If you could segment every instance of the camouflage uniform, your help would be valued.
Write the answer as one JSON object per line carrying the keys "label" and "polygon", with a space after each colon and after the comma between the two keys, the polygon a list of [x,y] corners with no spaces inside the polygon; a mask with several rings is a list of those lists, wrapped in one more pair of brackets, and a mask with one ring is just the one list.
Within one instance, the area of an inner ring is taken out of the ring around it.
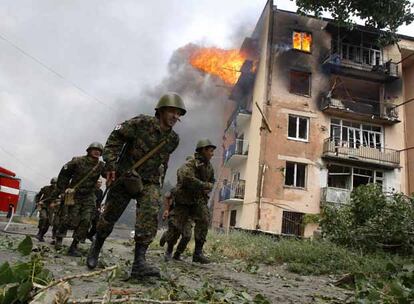
{"label": "camouflage uniform", "polygon": [[[164,247],[165,241],[168,245],[166,252],[165,259],[168,260],[171,258],[172,251],[180,236],[182,240],[187,243],[191,238],[193,224],[190,218],[184,223],[178,223],[179,221],[176,216],[175,207],[176,204],[175,199],[176,188],[170,189],[170,196],[173,201],[169,208],[168,223],[168,229],[163,234],[160,240],[160,245]],[[182,250],[180,249],[181,252],[185,250],[185,246]],[[180,244],[182,246],[183,241],[181,241]],[[180,224],[180,226],[177,225]]]}
{"label": "camouflage uniform", "polygon": [[177,181],[176,202],[172,221],[175,229],[179,229],[183,235],[176,249],[175,257],[178,257],[185,249],[191,237],[191,232],[188,236],[186,229],[188,229],[188,222],[192,219],[195,223],[194,233],[195,243],[195,250],[194,255],[201,255],[203,246],[206,240],[210,217],[209,209],[207,205],[209,196],[205,193],[211,190],[215,181],[214,176],[214,170],[210,162],[205,160],[199,153],[195,153],[194,158],[189,160],[181,167],[177,170]]}
{"label": "camouflage uniform", "polygon": [[71,206],[66,206],[63,202],[60,206],[59,215],[60,220],[57,231],[57,240],[56,245],[60,246],[61,241],[69,228],[74,230],[72,245],[76,247],[77,243],[86,237],[91,221],[92,216],[95,211],[95,193],[96,183],[103,171],[104,163],[90,156],[82,156],[80,157],[74,157],[71,161],[64,165],[59,174],[58,179],[57,186],[59,193],[64,193],[66,189],[74,187],[80,181],[91,171],[93,171],[86,180],[81,183],[75,190],[74,198],[75,204]]}
{"label": "camouflage uniform", "polygon": [[[141,250],[140,256],[144,256],[147,248],[154,238],[158,227],[158,215],[160,208],[160,180],[164,173],[160,171],[160,166],[166,172],[170,155],[176,148],[179,142],[179,137],[172,129],[165,131],[161,130],[158,118],[145,115],[140,115],[117,126],[110,135],[104,149],[103,157],[106,162],[108,171],[116,170],[117,179],[109,190],[104,210],[99,219],[97,226],[97,234],[89,254],[87,264],[90,269],[96,267],[99,252],[105,240],[111,233],[116,222],[122,214],[131,199],[135,199],[137,203],[135,231],[136,251]],[[155,154],[134,172],[129,172],[130,168],[163,140],[167,143]]]}
{"label": "camouflage uniform", "polygon": [[[53,220],[53,208],[51,208],[51,204],[53,201],[53,194],[56,190],[56,184],[52,184],[47,186],[42,187],[35,197],[35,201],[39,206],[39,221],[38,225],[39,231],[37,237],[40,241],[44,241],[43,237],[46,233]],[[42,203],[39,204],[40,200]]]}

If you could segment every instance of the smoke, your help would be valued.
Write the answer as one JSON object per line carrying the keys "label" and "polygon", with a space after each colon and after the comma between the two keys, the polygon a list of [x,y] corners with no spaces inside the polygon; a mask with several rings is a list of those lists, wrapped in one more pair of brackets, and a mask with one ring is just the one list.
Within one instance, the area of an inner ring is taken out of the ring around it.
{"label": "smoke", "polygon": [[[180,135],[180,143],[177,149],[170,158],[169,167],[166,179],[175,184],[176,176],[176,171],[180,165],[184,163],[186,157],[193,154],[196,143],[199,139],[208,138],[219,147],[222,139],[223,125],[223,112],[225,104],[228,100],[229,92],[230,87],[226,87],[222,80],[203,73],[192,67],[189,63],[189,56],[201,46],[193,44],[189,44],[176,50],[172,55],[168,64],[167,76],[158,84],[152,87],[145,88],[139,95],[140,105],[144,104],[144,112],[153,114],[153,109],[160,96],[166,92],[172,91],[178,93],[183,97],[187,110],[186,115],[181,118],[181,122],[178,122],[174,129]],[[124,100],[124,111],[120,112],[119,116],[123,117],[135,107],[135,112],[138,113],[137,108],[134,104],[134,100]],[[214,163],[216,164],[221,161],[221,156],[220,149],[217,149]]]}

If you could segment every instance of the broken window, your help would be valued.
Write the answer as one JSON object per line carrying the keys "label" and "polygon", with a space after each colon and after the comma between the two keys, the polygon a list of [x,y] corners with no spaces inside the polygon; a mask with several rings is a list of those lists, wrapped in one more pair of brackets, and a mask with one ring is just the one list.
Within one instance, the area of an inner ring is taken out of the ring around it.
{"label": "broken window", "polygon": [[369,169],[334,165],[328,165],[328,187],[338,188],[351,190],[361,185],[365,185],[371,183],[376,183],[382,186],[384,182],[384,175],[382,171],[373,170]]}
{"label": "broken window", "polygon": [[303,220],[304,214],[302,213],[286,211],[283,211],[282,220],[282,234],[290,235],[303,236],[303,226],[304,228]]}
{"label": "broken window", "polygon": [[311,91],[310,84],[311,74],[307,72],[306,72],[291,70],[290,73],[290,93],[302,95],[306,96],[310,96],[311,95]]}
{"label": "broken window", "polygon": [[289,115],[288,122],[288,138],[292,139],[308,141],[309,122],[309,119],[304,117]]}
{"label": "broken window", "polygon": [[312,42],[312,34],[310,33],[304,32],[294,31],[292,37],[292,45],[293,49],[302,51],[307,52],[311,52]]}
{"label": "broken window", "polygon": [[236,226],[236,222],[237,210],[231,210],[230,217],[230,221],[229,225],[230,227],[234,227]]}
{"label": "broken window", "polygon": [[286,162],[285,179],[285,185],[288,186],[296,187],[301,188],[305,188],[306,172],[306,164],[297,163],[291,162]]}
{"label": "broken window", "polygon": [[383,135],[382,128],[378,126],[362,124],[349,121],[342,120],[336,119],[331,119],[331,134],[330,138],[335,142],[335,145],[352,148],[358,148],[361,146],[375,148],[381,151],[383,144]]}
{"label": "broken window", "polygon": [[351,186],[351,182],[352,168],[348,167],[334,165],[330,165],[332,166],[329,166],[328,179],[328,187],[346,189],[350,190],[352,188]]}

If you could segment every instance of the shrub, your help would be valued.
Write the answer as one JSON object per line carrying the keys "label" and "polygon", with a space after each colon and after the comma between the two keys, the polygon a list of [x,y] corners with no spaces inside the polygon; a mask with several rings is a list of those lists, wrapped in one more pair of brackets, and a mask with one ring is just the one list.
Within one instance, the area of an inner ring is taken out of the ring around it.
{"label": "shrub", "polygon": [[393,193],[387,197],[383,192],[381,188],[375,184],[371,184],[358,187],[352,192],[350,203],[340,207],[326,204],[323,208],[321,223],[322,233],[329,240],[339,244],[359,249],[367,250],[371,251],[379,249],[388,250],[408,254],[413,252],[414,236],[414,199],[407,197],[401,193]]}

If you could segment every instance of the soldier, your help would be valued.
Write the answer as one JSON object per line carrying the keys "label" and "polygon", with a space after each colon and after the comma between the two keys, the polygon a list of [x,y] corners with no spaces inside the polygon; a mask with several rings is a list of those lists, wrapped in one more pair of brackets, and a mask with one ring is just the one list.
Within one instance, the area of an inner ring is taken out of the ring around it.
{"label": "soldier", "polygon": [[[95,193],[96,183],[103,171],[104,167],[104,163],[99,159],[103,151],[103,145],[95,141],[87,147],[87,155],[79,157],[74,157],[71,161],[64,165],[59,174],[57,183],[58,193],[65,193],[65,202],[61,206],[61,213],[60,222],[58,226],[55,245],[56,249],[60,249],[62,244],[63,237],[65,236],[68,229],[74,229],[73,241],[68,251],[68,255],[73,256],[82,256],[77,247],[79,242],[86,237],[90,224],[92,215],[95,211]],[[69,198],[73,196],[73,201]]]}
{"label": "soldier", "polygon": [[192,261],[205,264],[210,262],[203,254],[203,246],[206,240],[210,216],[208,206],[208,194],[212,189],[215,181],[214,176],[214,170],[210,162],[216,148],[207,138],[198,142],[196,148],[196,152],[193,158],[189,160],[177,170],[177,183],[175,207],[174,206],[172,224],[173,232],[168,234],[171,238],[167,238],[168,247],[165,256],[167,260],[171,255],[173,247],[177,239],[177,231],[182,232],[182,237],[174,254],[174,259],[180,260],[182,254],[191,238],[191,230],[188,234],[188,226],[192,219],[195,223],[194,233],[195,243],[195,248]]}
{"label": "soldier", "polygon": [[39,210],[39,221],[38,225],[39,231],[36,237],[40,242],[44,242],[44,236],[47,232],[49,227],[52,223],[53,217],[53,209],[51,205],[53,201],[53,194],[56,189],[57,178],[55,177],[51,179],[50,185],[42,187],[35,197],[35,201]]}
{"label": "soldier", "polygon": [[101,211],[101,205],[103,198],[103,192],[101,188],[102,184],[102,180],[98,180],[96,186],[95,192],[96,204],[95,213],[92,215],[91,224],[90,228],[88,232],[87,237],[89,240],[93,241],[93,238],[96,233],[96,227]]}
{"label": "soldier", "polygon": [[[110,235],[116,222],[123,212],[131,199],[135,199],[137,203],[135,233],[135,254],[131,274],[131,278],[141,278],[147,276],[160,276],[159,269],[148,264],[145,259],[147,248],[157,233],[160,192],[160,181],[162,174],[160,167],[164,167],[164,173],[167,169],[169,157],[179,144],[179,137],[172,129],[181,116],[187,112],[180,96],[175,93],[168,93],[160,98],[155,109],[155,117],[140,115],[116,126],[110,135],[105,146],[103,157],[106,162],[107,180],[114,184],[110,188],[103,212],[98,222],[96,236],[90,249],[87,261],[87,266],[92,269],[96,267],[100,251],[106,238]],[[139,168],[132,170],[130,169],[141,160],[148,158]]]}

